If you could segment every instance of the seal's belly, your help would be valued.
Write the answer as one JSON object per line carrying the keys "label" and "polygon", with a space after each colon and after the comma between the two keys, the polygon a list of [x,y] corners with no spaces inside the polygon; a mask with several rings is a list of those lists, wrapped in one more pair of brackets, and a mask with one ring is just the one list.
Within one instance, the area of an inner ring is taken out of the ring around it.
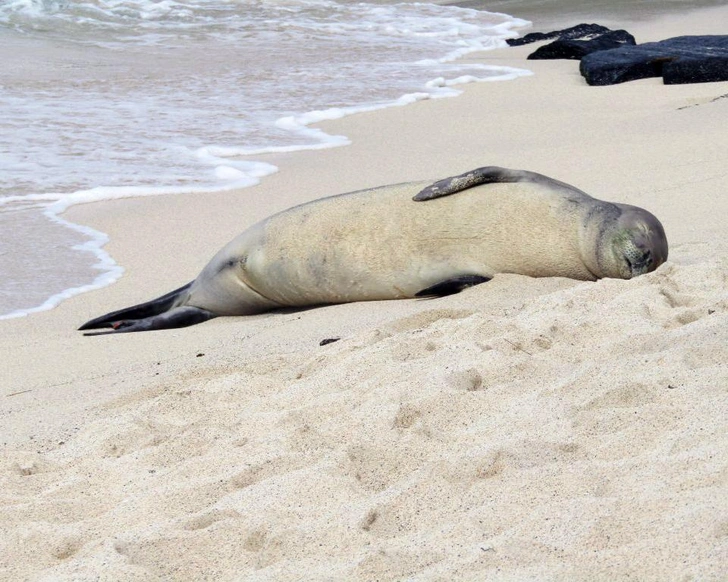
{"label": "seal's belly", "polygon": [[544,198],[539,224],[530,224],[512,195],[524,195],[523,185],[517,190],[501,185],[472,189],[447,198],[415,203],[411,197],[428,183],[409,183],[369,191],[329,198],[295,208],[270,218],[256,229],[256,236],[249,240],[240,277],[246,284],[265,297],[284,305],[303,305],[412,297],[418,292],[446,279],[466,274],[475,274],[490,277],[501,271],[536,276],[559,274],[577,276],[586,269],[580,263],[577,250],[573,249],[574,260],[564,262],[562,251],[557,262],[548,248],[575,244],[573,226],[559,222]]}
{"label": "seal's belly", "polygon": [[451,276],[458,270],[453,262],[454,240],[447,243],[433,239],[427,231],[427,217],[417,212],[406,212],[399,203],[390,205],[386,213],[375,212],[362,200],[349,200],[347,204],[330,205],[326,208],[308,208],[267,223],[260,241],[248,253],[243,276],[247,284],[265,296],[285,305],[300,305],[411,297],[420,290]]}

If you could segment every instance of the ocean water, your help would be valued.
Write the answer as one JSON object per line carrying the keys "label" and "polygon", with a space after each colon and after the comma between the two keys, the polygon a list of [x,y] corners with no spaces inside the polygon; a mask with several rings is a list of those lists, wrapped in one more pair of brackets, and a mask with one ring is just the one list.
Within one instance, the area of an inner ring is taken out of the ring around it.
{"label": "ocean water", "polygon": [[457,94],[456,85],[469,82],[512,79],[526,71],[458,62],[458,58],[475,51],[500,47],[529,23],[504,14],[434,4],[311,0],[5,0],[0,3],[0,210],[0,318],[16,317],[53,307],[67,297],[114,282],[123,271],[103,249],[107,236],[86,226],[69,223],[59,215],[69,205],[101,199],[183,192],[204,192],[252,185],[278,169],[255,158],[260,153],[347,145],[347,137],[329,135],[309,126],[314,122],[357,112]]}

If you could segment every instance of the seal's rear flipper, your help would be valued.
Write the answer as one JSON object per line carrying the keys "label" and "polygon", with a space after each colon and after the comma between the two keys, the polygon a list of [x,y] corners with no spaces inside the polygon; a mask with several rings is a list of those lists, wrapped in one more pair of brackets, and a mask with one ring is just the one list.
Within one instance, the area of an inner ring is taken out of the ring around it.
{"label": "seal's rear flipper", "polygon": [[87,324],[78,329],[91,329],[112,328],[108,331],[93,332],[84,334],[88,336],[144,331],[178,328],[190,326],[217,317],[214,313],[201,308],[190,306],[180,306],[166,312],[141,319],[120,319],[108,322],[95,324],[92,328]]}
{"label": "seal's rear flipper", "polygon": [[478,275],[466,275],[464,276],[448,279],[418,292],[414,297],[441,297],[457,293],[469,287],[474,286],[489,281],[491,278]]}
{"label": "seal's rear flipper", "polygon": [[151,301],[109,313],[91,320],[82,325],[79,330],[110,328],[114,331],[104,333],[136,331],[183,327],[196,324],[216,316],[208,311],[200,308],[188,306],[174,306],[182,304],[181,297],[193,283],[191,282],[186,285]]}

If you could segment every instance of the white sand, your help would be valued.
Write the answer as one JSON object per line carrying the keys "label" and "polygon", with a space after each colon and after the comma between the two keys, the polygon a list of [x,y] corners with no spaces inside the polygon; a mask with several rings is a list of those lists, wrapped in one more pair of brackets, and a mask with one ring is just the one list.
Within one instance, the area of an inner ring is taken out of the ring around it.
{"label": "white sand", "polygon": [[[482,62],[530,68],[536,75],[509,82],[472,85],[457,99],[435,100],[326,123],[324,129],[352,137],[352,147],[274,157],[282,171],[255,188],[224,194],[137,199],[74,207],[66,216],[111,234],[109,252],[129,271],[119,283],[29,318],[0,322],[0,350],[5,354],[0,395],[0,578],[6,580],[724,580],[728,578],[728,172],[728,82],[664,87],[657,78],[600,89],[584,85],[574,61],[524,61],[532,46],[477,55]],[[491,164],[534,170],[574,184],[599,198],[645,206],[663,221],[670,243],[670,261],[658,271],[631,281],[603,280],[595,283],[505,276],[447,299],[354,304],[244,318],[222,318],[183,330],[86,338],[73,329],[91,316],[157,296],[193,278],[215,251],[242,229],[275,211],[306,200],[373,185],[449,175]],[[681,34],[723,33],[728,7],[624,25],[644,42]],[[343,338],[321,348],[321,338]]]}

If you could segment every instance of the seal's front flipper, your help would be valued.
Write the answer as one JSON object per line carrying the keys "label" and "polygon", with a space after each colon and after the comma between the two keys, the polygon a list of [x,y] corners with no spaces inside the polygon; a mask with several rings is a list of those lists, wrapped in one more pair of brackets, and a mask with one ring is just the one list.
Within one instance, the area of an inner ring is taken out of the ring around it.
{"label": "seal's front flipper", "polygon": [[89,336],[144,331],[178,328],[194,325],[216,317],[214,313],[201,308],[190,306],[180,306],[161,314],[139,319],[120,319],[97,324],[92,327],[87,324],[78,329],[95,329],[110,328],[110,330],[83,334]]}
{"label": "seal's front flipper", "polygon": [[518,181],[515,175],[519,172],[495,166],[488,166],[476,169],[457,176],[447,178],[440,180],[425,188],[412,198],[415,201],[424,201],[450,195],[477,186],[490,183],[507,182],[511,182]]}
{"label": "seal's front flipper", "polygon": [[520,170],[515,170],[494,166],[487,166],[478,168],[460,175],[443,179],[436,182],[425,188],[413,197],[413,201],[426,201],[454,194],[474,187],[492,183],[505,183],[528,182],[542,184],[548,187],[580,192],[581,191],[565,183],[553,179],[538,173]]}
{"label": "seal's front flipper", "polygon": [[457,293],[467,288],[489,281],[491,278],[478,275],[466,275],[464,276],[448,279],[422,290],[415,294],[415,297],[441,297]]}

